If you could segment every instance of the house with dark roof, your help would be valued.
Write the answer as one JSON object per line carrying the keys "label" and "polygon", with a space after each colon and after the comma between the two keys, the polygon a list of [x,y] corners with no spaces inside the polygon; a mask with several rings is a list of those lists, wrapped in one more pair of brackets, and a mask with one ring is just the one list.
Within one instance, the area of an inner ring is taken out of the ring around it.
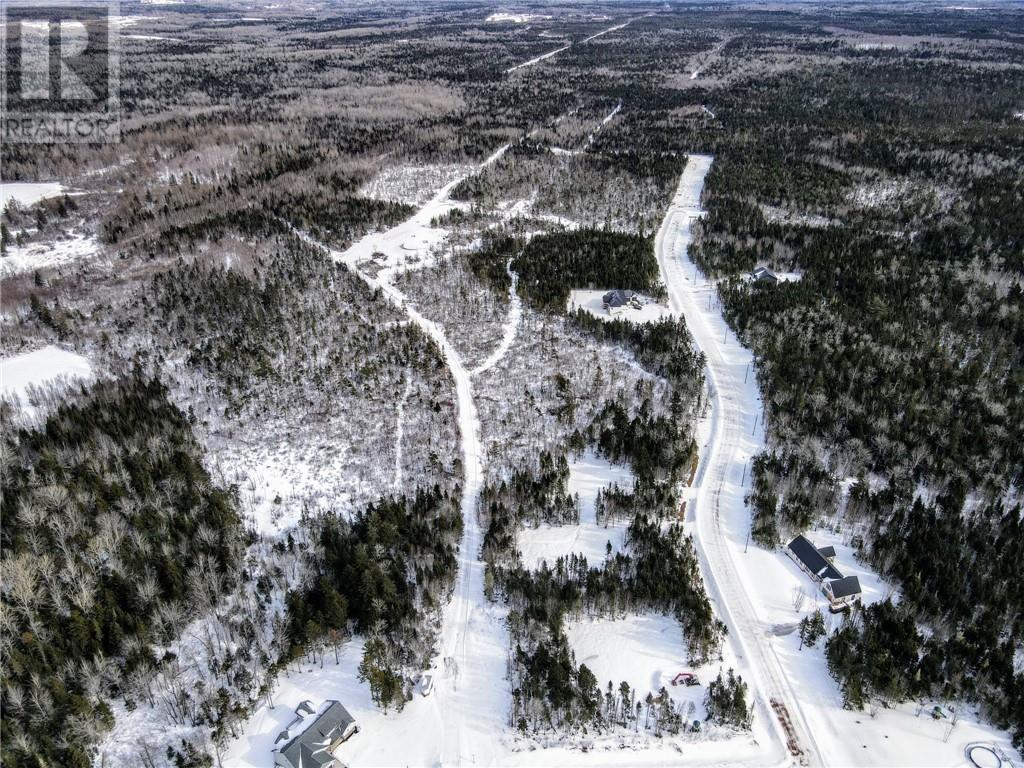
{"label": "house with dark roof", "polygon": [[611,315],[619,314],[630,308],[636,309],[640,309],[642,306],[639,296],[631,290],[617,289],[606,292],[602,297],[602,303],[603,307]]}
{"label": "house with dark roof", "polygon": [[353,717],[337,700],[326,700],[318,714],[309,701],[302,701],[296,709],[296,716],[275,740],[275,745],[282,744],[279,748],[275,747],[275,768],[342,768],[342,764],[332,754],[337,747],[358,731]]}
{"label": "house with dark roof", "polygon": [[843,575],[835,567],[807,538],[802,535],[798,535],[786,546],[786,552],[795,563],[816,582],[821,582],[826,579],[841,579]]}
{"label": "house with dark roof", "polygon": [[845,609],[859,598],[862,591],[858,576],[844,576],[833,563],[837,553],[834,546],[815,547],[804,535],[797,535],[786,547],[786,553],[796,564],[816,582],[821,584],[822,593],[828,598],[831,611],[836,612]]}
{"label": "house with dark roof", "polygon": [[751,274],[751,279],[755,282],[763,282],[773,286],[779,282],[779,278],[772,270],[765,266],[756,267]]}
{"label": "house with dark roof", "polygon": [[841,610],[858,600],[862,590],[857,575],[853,575],[826,581],[822,587],[822,591],[829,600],[831,610],[836,611]]}
{"label": "house with dark roof", "polygon": [[833,563],[836,556],[836,551],[833,545],[827,545],[822,547],[817,547],[817,551],[827,560]]}

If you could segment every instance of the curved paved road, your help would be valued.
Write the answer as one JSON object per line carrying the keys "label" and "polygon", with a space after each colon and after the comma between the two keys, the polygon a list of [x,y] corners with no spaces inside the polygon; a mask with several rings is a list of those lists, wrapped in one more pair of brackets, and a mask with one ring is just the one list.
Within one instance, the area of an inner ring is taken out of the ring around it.
{"label": "curved paved road", "polygon": [[713,158],[701,155],[690,156],[669,210],[656,237],[655,249],[668,292],[670,309],[684,317],[697,345],[706,356],[705,372],[711,400],[711,436],[695,480],[696,496],[689,508],[695,522],[695,542],[702,557],[708,589],[730,631],[730,641],[754,682],[757,713],[768,722],[775,737],[771,753],[764,755],[764,764],[796,762],[784,745],[788,736],[768,702],[781,702],[791,717],[792,733],[804,755],[797,762],[810,766],[821,766],[821,758],[796,696],[755,612],[733,559],[742,555],[743,541],[730,540],[727,529],[746,531],[748,515],[742,482],[749,457],[763,444],[759,417],[761,406],[753,372],[752,354],[737,342],[714,305],[717,297],[713,285],[704,280],[688,256],[691,222],[702,214],[699,197]]}

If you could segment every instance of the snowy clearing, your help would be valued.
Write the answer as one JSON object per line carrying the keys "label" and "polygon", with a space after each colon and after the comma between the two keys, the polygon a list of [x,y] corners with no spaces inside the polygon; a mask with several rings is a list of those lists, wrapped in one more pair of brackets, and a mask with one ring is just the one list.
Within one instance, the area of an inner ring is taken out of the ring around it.
{"label": "snowy clearing", "polygon": [[89,360],[81,355],[50,345],[34,351],[0,359],[0,396],[20,404],[24,415],[30,418],[36,414],[43,393],[35,390],[45,387],[57,387],[77,381],[87,381],[93,378],[93,369]]}
{"label": "snowy clearing", "polygon": [[551,20],[553,17],[549,15],[524,13],[518,14],[503,12],[496,12],[488,16],[485,20],[486,22],[495,23],[507,22],[520,24],[543,20]]}
{"label": "snowy clearing", "polygon": [[767,222],[791,224],[816,228],[822,228],[839,225],[836,221],[828,217],[811,213],[792,211],[784,208],[761,203],[759,207]]}
{"label": "snowy clearing", "polygon": [[[578,663],[586,664],[596,676],[602,691],[610,680],[617,689],[620,682],[628,682],[641,699],[649,692],[656,694],[664,686],[675,704],[693,702],[694,708],[687,721],[704,720],[706,715],[703,699],[709,674],[717,674],[717,663],[700,668],[689,665],[683,651],[682,628],[674,617],[658,614],[643,614],[623,619],[585,619],[567,622],[566,635]],[[696,672],[701,686],[672,685],[672,679],[681,671]]]}
{"label": "snowy clearing", "polygon": [[642,303],[641,309],[626,308],[621,314],[612,316],[603,306],[602,296],[608,291],[607,290],[572,290],[566,307],[570,313],[577,309],[581,309],[602,320],[608,321],[620,319],[638,323],[655,322],[665,317],[670,317],[673,313],[669,308],[650,297],[638,294]]}
{"label": "snowy clearing", "polygon": [[5,210],[9,202],[13,200],[23,207],[30,207],[43,200],[61,195],[67,190],[60,182],[0,182],[0,210]]}
{"label": "snowy clearing", "polygon": [[70,233],[69,238],[50,242],[31,243],[23,246],[9,245],[6,256],[0,258],[0,277],[46,268],[58,267],[93,258],[99,254],[99,243],[94,235]]}
{"label": "snowy clearing", "polygon": [[633,489],[634,477],[629,467],[613,464],[589,450],[579,458],[570,461],[568,492],[579,497],[580,524],[556,526],[546,524],[521,530],[517,540],[523,564],[528,568],[539,567],[544,560],[551,564],[559,557],[575,553],[584,555],[590,564],[598,564],[604,561],[609,541],[613,552],[622,552],[628,521],[624,520],[606,526],[596,521],[595,503],[598,492],[614,484],[626,491]]}
{"label": "snowy clearing", "polygon": [[386,168],[378,173],[375,177],[360,188],[359,194],[372,199],[399,202],[415,206],[421,206],[430,200],[439,190],[455,180],[463,178],[473,167],[461,164],[444,165],[398,166]]}

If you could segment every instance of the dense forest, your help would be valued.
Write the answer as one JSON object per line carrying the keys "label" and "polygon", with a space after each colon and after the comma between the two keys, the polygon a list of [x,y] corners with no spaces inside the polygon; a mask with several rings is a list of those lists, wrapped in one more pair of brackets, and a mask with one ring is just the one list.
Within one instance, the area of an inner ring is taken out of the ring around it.
{"label": "dense forest", "polygon": [[132,378],[98,383],[61,406],[38,431],[5,432],[2,448],[3,635],[2,639],[4,732],[3,763],[16,766],[51,764],[81,768],[91,765],[90,747],[114,722],[108,702],[135,670],[156,664],[154,647],[174,638],[185,621],[206,611],[238,578],[237,565],[244,542],[233,489],[218,488],[210,479],[186,417],[168,401],[166,390],[158,381]]}
{"label": "dense forest", "polygon": [[[1012,212],[1024,207],[1024,182],[1014,170],[1024,159],[1021,133],[1005,125],[1000,111],[1014,85],[1002,75],[891,56],[884,66],[866,56],[838,72],[805,72],[742,83],[720,94],[716,113],[745,139],[719,134],[696,258],[717,279],[726,318],[757,355],[770,448],[753,462],[753,536],[767,547],[823,521],[844,528],[874,568],[898,585],[904,599],[886,615],[864,612],[863,629],[846,628],[829,646],[829,656],[852,707],[876,696],[895,701],[917,695],[979,700],[995,722],[1024,738],[1024,676],[1013,662],[1021,633],[1024,577],[1016,564],[1023,546],[1019,501],[1024,475],[1024,310],[1021,286],[1022,218]],[[912,686],[858,671],[886,646],[906,651],[897,663],[916,671]],[[745,280],[745,273],[759,263],[799,273],[801,279],[773,285]],[[910,101],[900,96],[926,79],[930,87]],[[925,622],[936,634],[913,632],[913,620]],[[817,95],[813,109],[804,96],[811,87]],[[765,111],[788,120],[763,121]]]}
{"label": "dense forest", "polygon": [[[753,540],[772,549],[793,533],[827,525],[898,591],[900,599],[854,609],[824,641],[830,671],[853,709],[909,699],[980,703],[983,715],[1024,741],[1021,493],[1024,488],[1024,146],[1019,8],[818,7],[673,9],[659,4],[544,12],[523,23],[494,21],[485,8],[402,3],[353,9],[265,9],[248,21],[229,8],[170,7],[133,19],[121,53],[122,142],[108,145],[2,145],[4,180],[60,181],[68,192],[31,206],[7,205],[0,218],[1,346],[5,357],[59,342],[120,379],[75,393],[32,432],[3,417],[3,760],[17,766],[103,764],[94,747],[121,711],[160,710],[154,720],[198,728],[185,741],[159,732],[123,765],[206,765],[290,665],[328,657],[357,632],[366,640],[360,673],[381,707],[401,707],[433,646],[437,611],[452,586],[462,481],[452,385],[440,349],[356,275],[295,235],[297,229],[336,248],[405,220],[414,208],[400,196],[366,193],[386,175],[454,179],[508,143],[503,157],[453,187],[460,206],[435,222],[453,232],[448,253],[491,289],[430,283],[437,303],[476,303],[504,321],[513,273],[526,307],[519,331],[538,361],[579,347],[580,364],[553,366],[509,395],[507,368],[474,381],[480,405],[516,421],[491,440],[520,439],[531,455],[498,452],[481,499],[487,596],[509,608],[513,729],[692,732],[695,723],[666,694],[600,680],[574,657],[564,628],[574,618],[660,611],[679,619],[681,652],[713,660],[723,637],[698,572],[695,547],[678,524],[679,490],[696,464],[693,420],[706,411],[702,359],[679,319],[643,325],[565,312],[571,289],[622,287],[662,297],[652,240],[689,152],[713,154],[692,256],[717,284],[723,313],[755,357],[769,445],[752,463]],[[569,556],[529,571],[515,545],[522,525],[575,523],[580,512],[568,490],[569,461],[588,449],[632,469],[634,487],[605,489],[597,499],[598,519],[628,522],[625,548],[593,563]],[[731,729],[750,726],[748,682],[726,669],[706,690],[708,719]],[[185,625],[210,620],[218,649],[189,678],[175,659],[151,650],[190,642]],[[580,386],[609,372],[597,348],[617,366],[640,372],[636,387]],[[268,466],[313,485],[293,494],[256,486]],[[822,642],[822,614],[810,613],[799,624],[803,644]],[[508,69],[565,41],[572,47],[535,67]],[[786,276],[776,286],[747,279],[763,263]],[[179,688],[154,696],[157,669],[173,672]],[[630,26],[583,45],[614,16]],[[470,346],[489,354],[493,335]]]}

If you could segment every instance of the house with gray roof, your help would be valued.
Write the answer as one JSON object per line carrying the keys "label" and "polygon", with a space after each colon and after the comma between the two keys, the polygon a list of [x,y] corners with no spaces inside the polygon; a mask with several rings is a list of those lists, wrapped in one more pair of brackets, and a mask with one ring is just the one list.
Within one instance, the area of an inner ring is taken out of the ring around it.
{"label": "house with gray roof", "polygon": [[603,308],[611,315],[619,314],[630,308],[636,309],[640,309],[642,305],[640,298],[634,291],[622,289],[617,289],[606,292],[602,297]]}
{"label": "house with gray roof", "polygon": [[765,266],[758,266],[751,274],[751,279],[755,282],[763,282],[771,285],[776,285],[779,281],[778,276],[769,268]]}
{"label": "house with gray roof", "polygon": [[309,701],[302,701],[296,709],[296,716],[275,740],[275,761],[275,768],[342,768],[342,764],[332,754],[337,747],[358,731],[353,716],[336,700],[326,700],[318,713]]}
{"label": "house with gray roof", "polygon": [[843,577],[842,573],[803,535],[798,535],[786,546],[786,552],[795,563],[816,582],[821,582],[826,579],[839,579]]}
{"label": "house with gray roof", "polygon": [[858,600],[862,591],[859,579],[855,574],[841,578],[827,581],[823,584],[822,591],[829,600],[831,610],[836,611],[841,610]]}

